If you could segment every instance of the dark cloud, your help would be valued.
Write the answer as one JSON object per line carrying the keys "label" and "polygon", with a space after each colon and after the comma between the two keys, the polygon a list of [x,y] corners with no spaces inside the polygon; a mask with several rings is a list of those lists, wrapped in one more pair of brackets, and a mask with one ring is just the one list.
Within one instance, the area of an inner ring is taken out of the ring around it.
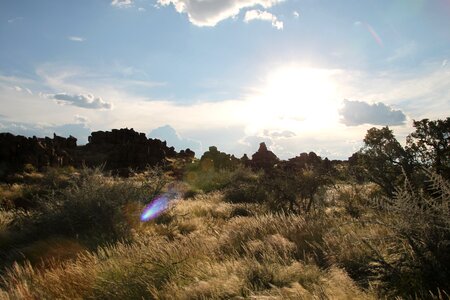
{"label": "dark cloud", "polygon": [[63,93],[56,94],[52,95],[51,94],[51,98],[56,100],[57,103],[62,105],[66,105],[66,104],[84,108],[91,109],[112,109],[112,103],[104,100],[100,97],[95,97],[91,94],[78,94],[78,95]]}
{"label": "dark cloud", "polygon": [[362,101],[358,101],[344,100],[344,107],[340,110],[341,120],[342,123],[348,126],[355,126],[364,124],[381,125],[401,125],[405,123],[406,117],[404,113],[400,110],[396,110],[392,108],[381,102],[373,104],[369,104]]}
{"label": "dark cloud", "polygon": [[194,151],[197,156],[202,154],[202,145],[199,141],[189,138],[181,137],[174,128],[169,125],[167,125],[154,129],[149,133],[149,138],[156,138],[167,141],[168,146],[173,146],[177,151],[182,150],[188,148]]}

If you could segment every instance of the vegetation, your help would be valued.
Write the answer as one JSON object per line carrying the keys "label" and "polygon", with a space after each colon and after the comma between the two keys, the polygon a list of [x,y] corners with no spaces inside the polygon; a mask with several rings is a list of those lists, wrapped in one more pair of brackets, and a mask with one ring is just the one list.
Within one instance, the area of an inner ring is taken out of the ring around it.
{"label": "vegetation", "polygon": [[[160,168],[150,169],[128,178],[113,177],[99,169],[51,169],[39,174],[31,165],[0,186],[1,207],[0,218],[0,298],[11,299],[95,298],[110,299],[231,299],[259,298],[278,299],[339,299],[416,298],[447,299],[450,295],[450,184],[445,168],[449,167],[445,148],[425,145],[439,144],[450,135],[440,120],[415,122],[416,131],[409,136],[406,149],[400,145],[388,127],[368,130],[363,148],[347,162],[331,162],[312,153],[304,153],[296,158],[259,169],[212,148],[202,160],[186,164],[181,180],[176,180]],[[149,222],[140,222],[139,218],[145,206],[159,194],[172,199],[164,213]],[[433,134],[421,134],[427,125],[435,129]]]}

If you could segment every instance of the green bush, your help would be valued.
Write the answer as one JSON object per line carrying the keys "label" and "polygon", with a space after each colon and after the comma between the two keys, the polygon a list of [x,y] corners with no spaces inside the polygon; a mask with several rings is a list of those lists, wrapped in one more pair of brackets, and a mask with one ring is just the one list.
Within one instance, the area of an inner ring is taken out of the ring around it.
{"label": "green bush", "polygon": [[249,169],[245,168],[240,168],[235,171],[232,176],[230,183],[225,190],[225,199],[232,203],[262,203],[267,200],[267,194],[265,190],[261,179],[262,175],[261,173],[255,173]]}

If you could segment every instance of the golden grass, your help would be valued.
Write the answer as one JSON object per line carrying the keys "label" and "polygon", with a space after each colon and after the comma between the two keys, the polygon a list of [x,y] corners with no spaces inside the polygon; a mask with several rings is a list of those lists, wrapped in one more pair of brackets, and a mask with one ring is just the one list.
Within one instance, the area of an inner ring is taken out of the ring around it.
{"label": "golden grass", "polygon": [[[220,192],[196,197],[192,200],[179,200],[173,208],[165,213],[169,215],[162,224],[157,221],[137,225],[134,230],[134,241],[130,243],[118,243],[100,248],[95,252],[81,251],[75,260],[64,261],[50,260],[45,268],[39,268],[29,263],[15,265],[4,275],[2,297],[6,299],[25,299],[58,298],[63,299],[86,298],[130,299],[228,299],[232,298],[309,299],[338,295],[338,299],[371,298],[370,293],[359,290],[342,269],[335,267],[322,269],[311,261],[303,260],[306,255],[314,256],[314,243],[321,239],[313,233],[324,223],[311,221],[297,215],[266,214],[244,217],[232,217],[233,210],[244,205],[225,203]],[[59,252],[64,250],[64,240],[39,242],[30,249],[42,248],[58,244],[63,248],[52,248],[57,258]],[[67,241],[66,250],[79,249]]]}
{"label": "golden grass", "polygon": [[[387,290],[385,280],[393,274],[402,278],[402,285],[394,286],[406,295],[408,276],[420,283],[420,278],[416,274],[400,268],[418,259],[404,240],[399,239],[395,229],[385,224],[397,224],[390,212],[377,212],[363,206],[374,192],[372,187],[343,186],[326,194],[330,208],[304,215],[288,213],[272,213],[262,204],[226,203],[222,192],[201,193],[190,199],[177,198],[168,210],[156,219],[146,223],[139,222],[139,215],[145,203],[139,202],[141,178],[128,180],[100,177],[85,189],[88,193],[79,194],[89,200],[94,194],[101,200],[109,199],[108,191],[114,192],[113,199],[121,195],[137,198],[132,201],[116,201],[121,205],[116,212],[125,226],[131,230],[124,241],[110,240],[110,244],[100,246],[94,251],[88,250],[75,238],[48,236],[20,248],[29,261],[17,263],[3,273],[0,285],[0,299],[135,299],[373,299],[381,297],[394,297],[400,292]],[[22,211],[0,211],[0,236],[7,235],[10,224],[21,218]],[[350,203],[362,211],[357,216],[346,206]],[[397,268],[396,263],[401,267],[390,274],[390,268]],[[182,192],[189,187],[183,186]],[[435,299],[444,299],[444,295]]]}

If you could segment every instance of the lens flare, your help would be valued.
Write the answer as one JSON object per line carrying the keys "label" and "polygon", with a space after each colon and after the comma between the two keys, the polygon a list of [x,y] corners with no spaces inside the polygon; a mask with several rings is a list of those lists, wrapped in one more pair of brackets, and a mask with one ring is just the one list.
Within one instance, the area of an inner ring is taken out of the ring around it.
{"label": "lens flare", "polygon": [[149,204],[144,208],[143,213],[142,213],[140,218],[142,222],[144,222],[148,221],[157,217],[162,213],[168,208],[170,199],[165,195],[163,195],[156,198]]}

